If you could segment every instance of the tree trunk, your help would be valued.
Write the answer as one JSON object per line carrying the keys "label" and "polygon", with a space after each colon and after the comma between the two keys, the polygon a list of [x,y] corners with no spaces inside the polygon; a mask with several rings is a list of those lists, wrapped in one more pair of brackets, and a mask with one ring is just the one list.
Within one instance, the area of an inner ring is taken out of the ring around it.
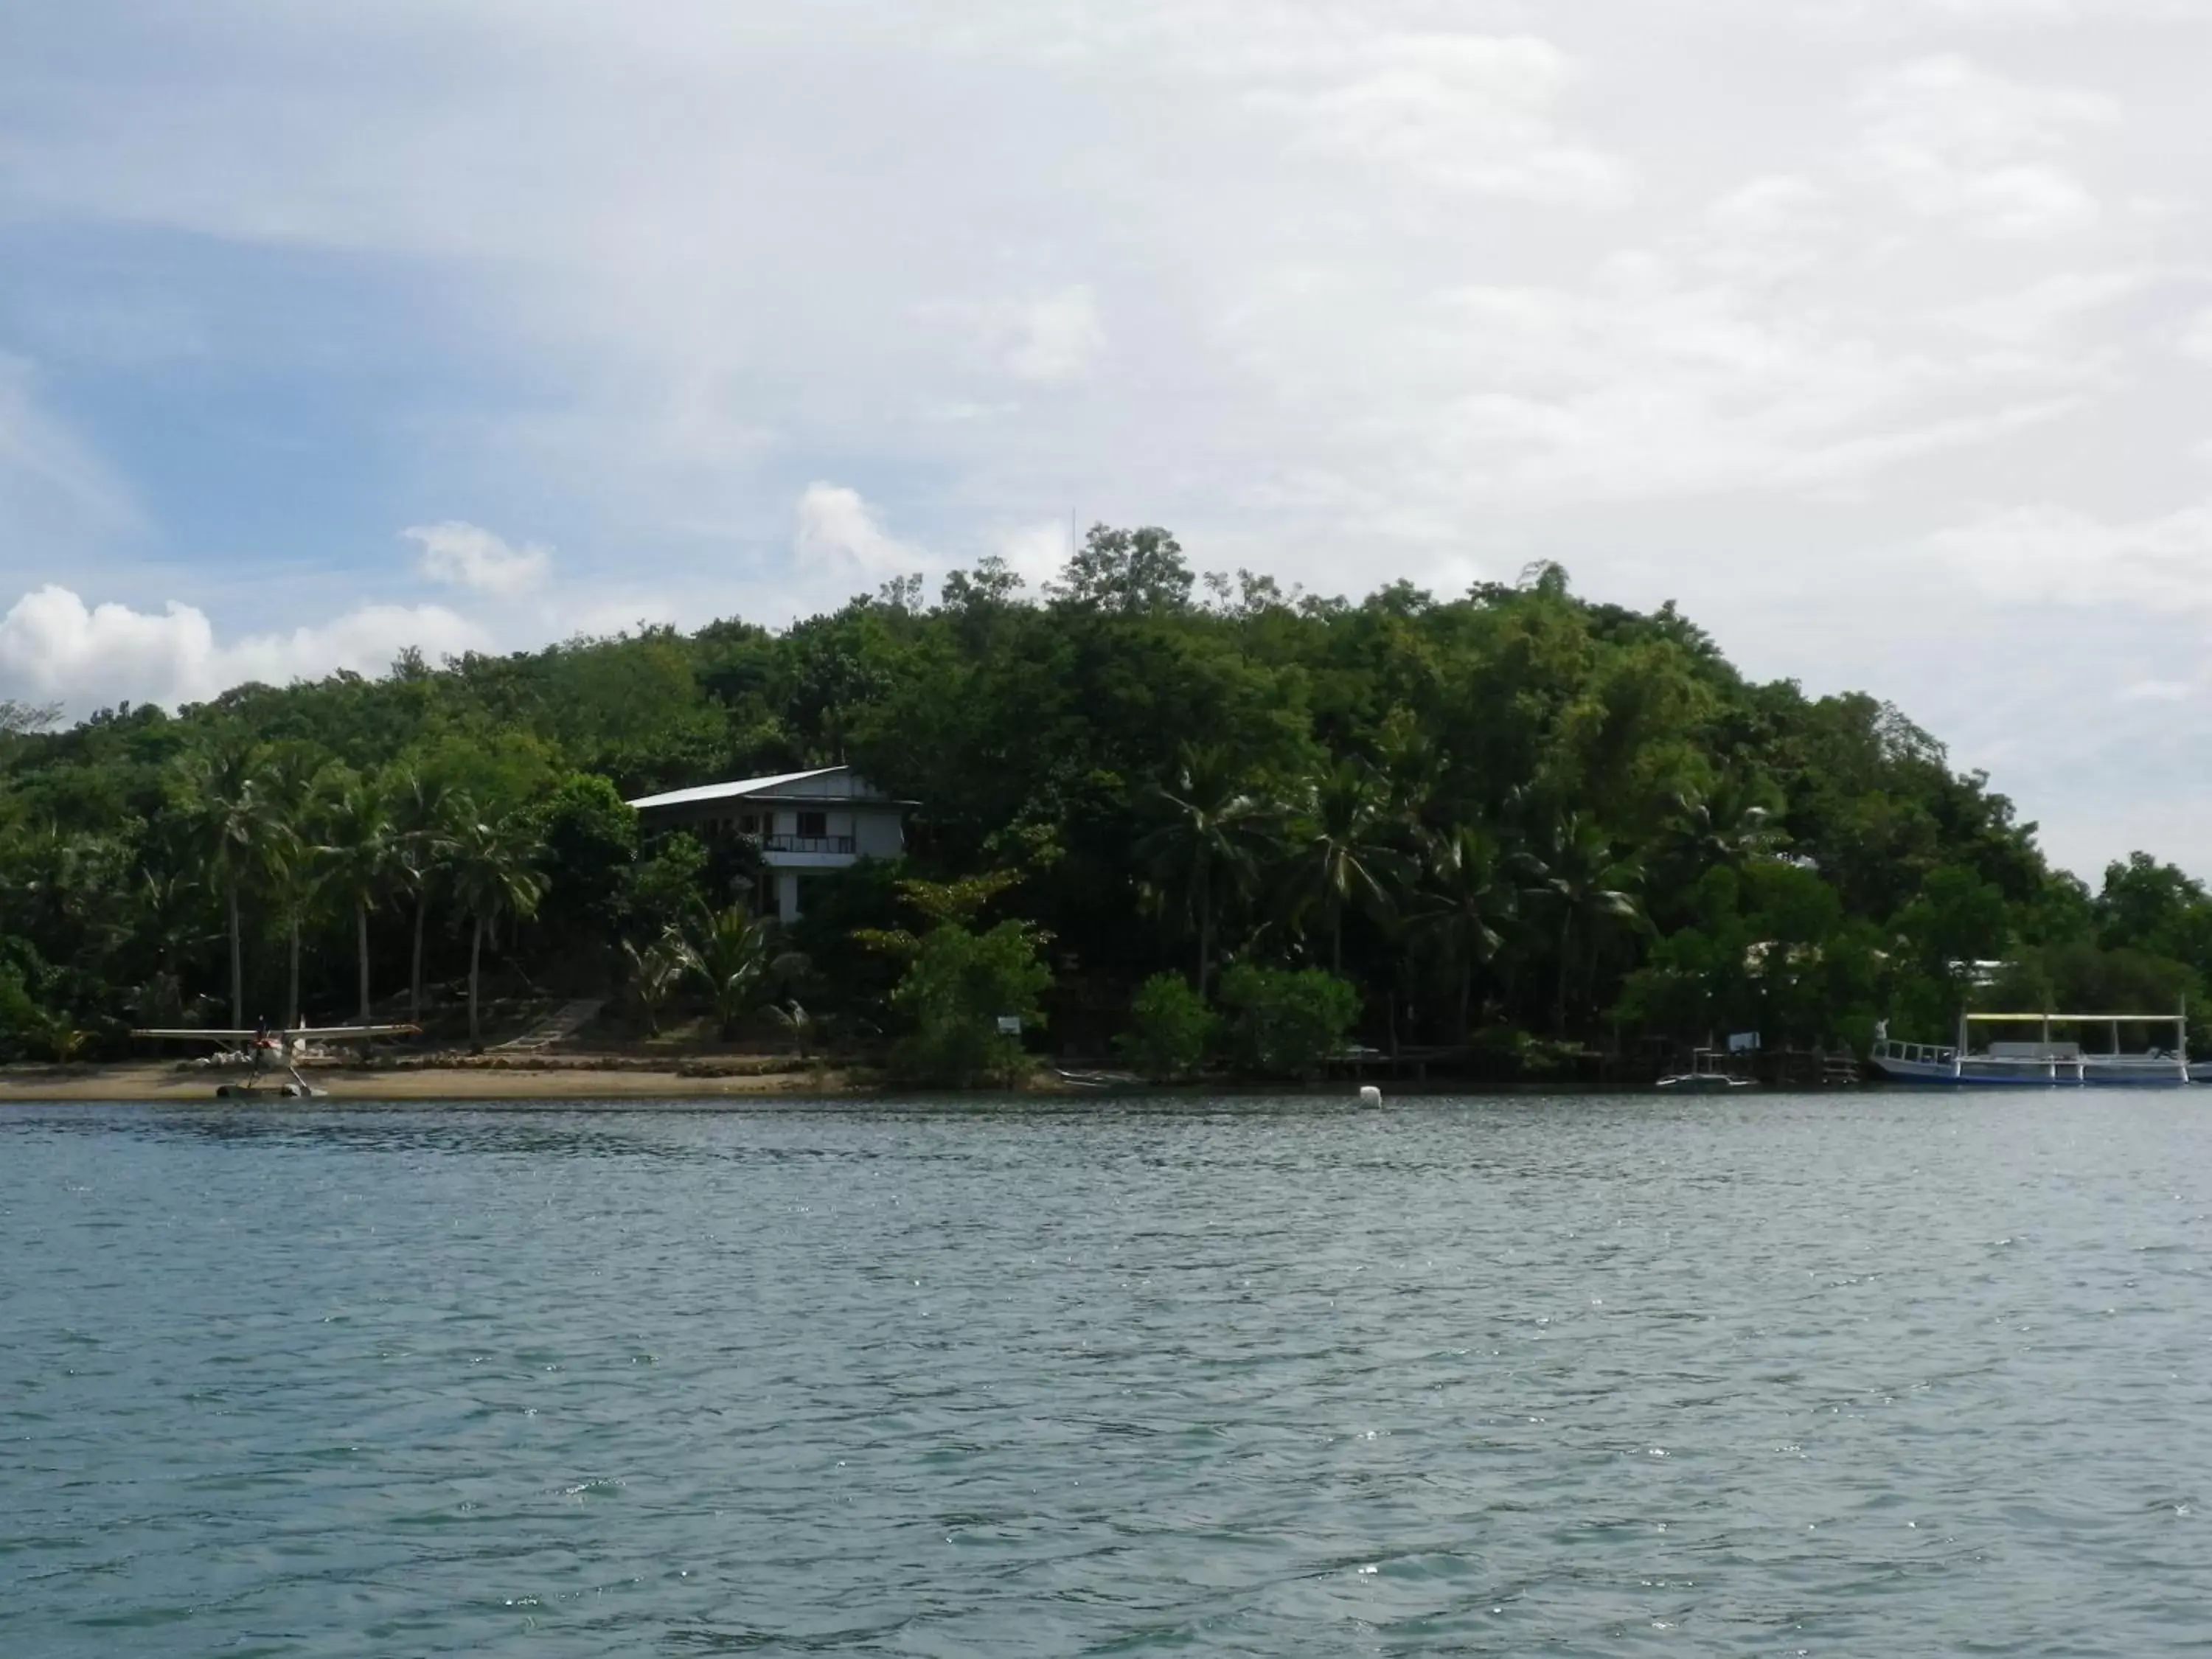
{"label": "tree trunk", "polygon": [[483,919],[480,915],[473,919],[470,961],[468,1000],[468,1030],[471,1050],[480,1049],[478,1012],[478,998],[481,948],[484,929]]}
{"label": "tree trunk", "polygon": [[289,962],[286,1029],[296,1028],[300,1024],[300,983],[301,943],[300,922],[295,915],[290,921],[289,932]]}
{"label": "tree trunk", "polygon": [[372,1022],[368,907],[365,903],[356,907],[360,1012],[360,1023],[365,1027]]}
{"label": "tree trunk", "polygon": [[1559,946],[1559,969],[1554,1012],[1554,1036],[1564,1036],[1569,983],[1571,969],[1571,943],[1573,913],[1569,908],[1563,918]]}
{"label": "tree trunk", "polygon": [[1460,980],[1456,1024],[1456,1041],[1463,1046],[1468,1041],[1470,1012],[1474,970],[1472,959],[1463,963]]}
{"label": "tree trunk", "polygon": [[412,948],[409,1023],[419,1024],[422,1018],[424,970],[424,945],[428,904],[427,895],[418,896],[415,919]]}
{"label": "tree trunk", "polygon": [[243,994],[241,920],[237,887],[234,880],[230,886],[228,895],[228,915],[233,1024],[234,1029],[243,1029]]}
{"label": "tree trunk", "polygon": [[1196,884],[1199,929],[1197,971],[1197,988],[1201,1000],[1206,995],[1212,945],[1212,923],[1209,884],[1206,879],[1205,866],[1201,864]]}
{"label": "tree trunk", "polygon": [[1332,973],[1341,976],[1341,930],[1342,913],[1340,904],[1332,909]]}

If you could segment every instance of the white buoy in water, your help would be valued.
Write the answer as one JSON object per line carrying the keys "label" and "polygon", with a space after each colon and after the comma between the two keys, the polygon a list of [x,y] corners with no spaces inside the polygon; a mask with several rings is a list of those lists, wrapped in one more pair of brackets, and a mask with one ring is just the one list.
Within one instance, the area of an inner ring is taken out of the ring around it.
{"label": "white buoy in water", "polygon": [[1382,1092],[1376,1085],[1363,1085],[1359,1091],[1359,1100],[1363,1108],[1379,1109],[1382,1104]]}

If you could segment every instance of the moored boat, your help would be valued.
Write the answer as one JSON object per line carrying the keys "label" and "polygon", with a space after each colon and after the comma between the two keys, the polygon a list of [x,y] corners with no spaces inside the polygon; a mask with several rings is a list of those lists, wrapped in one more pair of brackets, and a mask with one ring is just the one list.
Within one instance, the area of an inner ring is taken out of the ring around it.
{"label": "moored boat", "polygon": [[1723,1092],[1757,1086],[1752,1079],[1735,1075],[1725,1068],[1720,1051],[1711,1048],[1700,1048],[1692,1051],[1691,1066],[1686,1072],[1660,1077],[1656,1086],[1671,1092]]}
{"label": "moored boat", "polygon": [[[1969,1013],[1962,1017],[1956,1042],[1951,1044],[1912,1043],[1891,1040],[1885,1023],[1878,1026],[1869,1063],[1880,1076],[1891,1081],[1955,1086],[2180,1086],[2212,1080],[2212,1061],[2192,1066],[2187,1056],[2186,1014]],[[2123,1036],[2132,1027],[2148,1034],[2146,1048],[2123,1048]],[[1995,1033],[2032,1030],[2032,1036],[2008,1038]],[[2156,1039],[2170,1030],[2170,1047]],[[1977,1048],[1977,1035],[1989,1032]]]}

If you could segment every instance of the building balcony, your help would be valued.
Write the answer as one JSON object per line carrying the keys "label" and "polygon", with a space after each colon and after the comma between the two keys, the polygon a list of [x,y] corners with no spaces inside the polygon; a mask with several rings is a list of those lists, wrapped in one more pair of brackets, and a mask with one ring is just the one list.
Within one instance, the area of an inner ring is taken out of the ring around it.
{"label": "building balcony", "polygon": [[763,853],[802,854],[854,856],[855,853],[855,837],[849,836],[804,836],[794,835],[769,834],[760,838]]}

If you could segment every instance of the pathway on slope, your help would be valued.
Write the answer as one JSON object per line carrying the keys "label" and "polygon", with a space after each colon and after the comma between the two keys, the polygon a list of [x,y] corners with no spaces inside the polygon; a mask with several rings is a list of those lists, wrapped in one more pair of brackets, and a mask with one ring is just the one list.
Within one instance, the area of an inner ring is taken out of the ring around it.
{"label": "pathway on slope", "polygon": [[569,1001],[544,1020],[514,1038],[493,1046],[497,1051],[509,1053],[540,1053],[567,1039],[592,1021],[605,1006],[605,998],[586,998]]}

